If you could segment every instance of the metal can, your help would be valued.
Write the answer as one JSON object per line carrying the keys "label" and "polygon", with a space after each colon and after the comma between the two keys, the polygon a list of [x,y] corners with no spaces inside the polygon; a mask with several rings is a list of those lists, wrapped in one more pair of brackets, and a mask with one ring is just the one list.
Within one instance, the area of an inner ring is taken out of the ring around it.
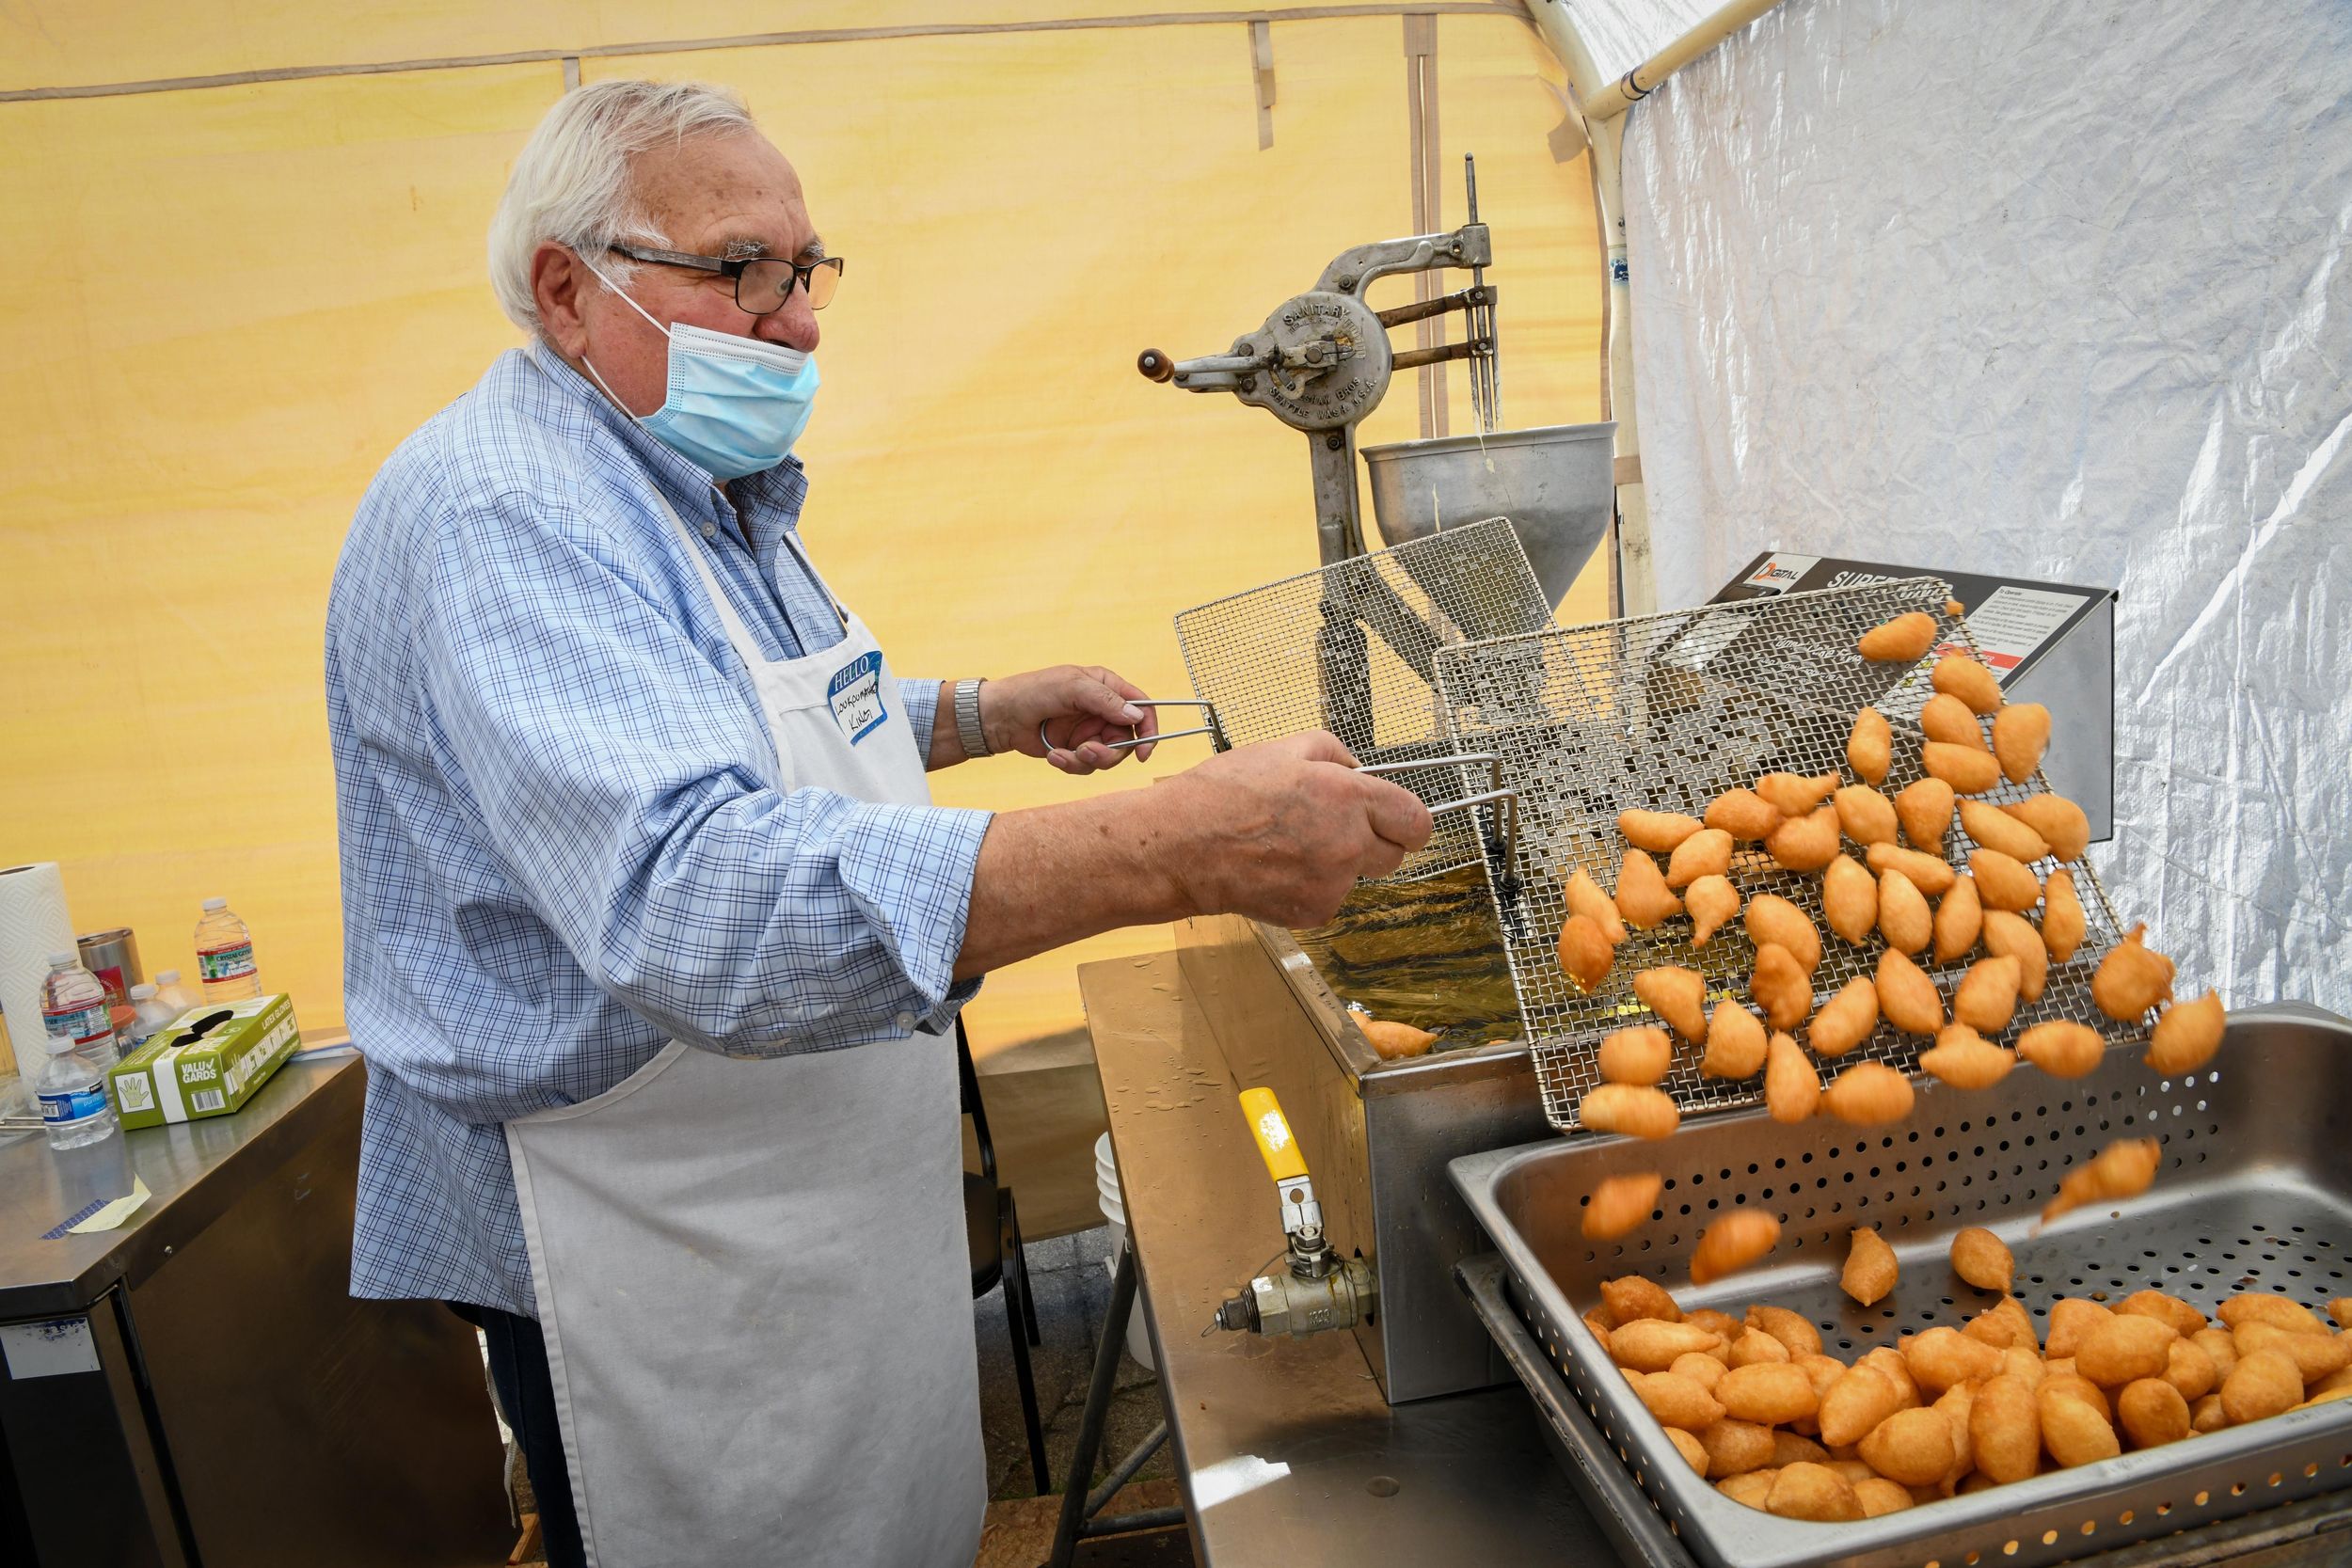
{"label": "metal can", "polygon": [[99,979],[107,991],[109,1006],[119,1028],[133,1008],[128,993],[131,987],[145,982],[133,930],[126,927],[79,935],[76,939],[81,964]]}

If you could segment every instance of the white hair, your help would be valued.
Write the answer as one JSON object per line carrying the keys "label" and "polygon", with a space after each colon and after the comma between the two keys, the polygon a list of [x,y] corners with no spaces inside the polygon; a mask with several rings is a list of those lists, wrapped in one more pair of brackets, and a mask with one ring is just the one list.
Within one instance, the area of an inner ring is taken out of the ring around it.
{"label": "white hair", "polygon": [[630,180],[631,162],[640,153],[698,135],[739,133],[756,129],[741,100],[726,89],[703,84],[615,80],[586,86],[566,93],[545,116],[519,154],[489,229],[487,253],[491,286],[505,314],[527,332],[542,330],[532,281],[532,256],[542,242],[557,242],[600,265],[615,284],[626,285],[635,270],[625,259],[606,257],[609,245],[627,240],[665,247],[670,241],[653,229],[636,201]]}

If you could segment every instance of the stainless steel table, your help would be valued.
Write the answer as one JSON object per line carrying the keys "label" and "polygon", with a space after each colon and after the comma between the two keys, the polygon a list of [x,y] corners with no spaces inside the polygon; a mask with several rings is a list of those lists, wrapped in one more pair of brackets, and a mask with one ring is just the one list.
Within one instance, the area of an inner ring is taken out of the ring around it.
{"label": "stainless steel table", "polygon": [[[1228,1568],[1345,1561],[1352,1568],[1460,1563],[1581,1568],[1631,1560],[1687,1568],[1690,1559],[1660,1531],[1651,1550],[1597,1522],[1553,1457],[1535,1402],[1518,1385],[1389,1407],[1353,1336],[1334,1333],[1298,1340],[1201,1331],[1226,1291],[1261,1271],[1283,1243],[1269,1182],[1234,1102],[1238,1091],[1200,1009],[1188,997],[1174,952],[1081,966],[1078,975],[1097,1056],[1155,1356],[1197,1560]],[[2352,1492],[2344,1492],[2099,1556],[2096,1568],[2338,1568],[2352,1560]],[[1640,1496],[1623,1477],[1603,1477],[1630,1502]]]}
{"label": "stainless steel table", "polygon": [[356,1056],[288,1064],[236,1115],[127,1133],[130,1161],[153,1196],[117,1231],[44,1240],[66,1208],[50,1151],[39,1134],[0,1148],[0,1562],[68,1565],[436,1565],[501,1561],[513,1539],[500,1485],[501,1455],[473,1332],[438,1304],[353,1301],[347,1290],[364,1066]]}

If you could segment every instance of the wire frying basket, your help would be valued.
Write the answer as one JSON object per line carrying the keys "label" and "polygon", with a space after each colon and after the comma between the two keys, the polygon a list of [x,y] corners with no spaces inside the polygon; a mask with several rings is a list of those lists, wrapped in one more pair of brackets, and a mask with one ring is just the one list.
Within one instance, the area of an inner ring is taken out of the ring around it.
{"label": "wire frying basket", "polygon": [[[1613,890],[1627,846],[1615,823],[1621,810],[1646,809],[1701,816],[1714,796],[1773,769],[1851,782],[1844,752],[1856,709],[1874,705],[1894,731],[1887,790],[1918,776],[1923,737],[1917,724],[1932,660],[1945,651],[1977,651],[1941,580],[1920,578],[1733,603],[1440,648],[1433,660],[1447,729],[1458,745],[1500,757],[1502,785],[1518,791],[1519,825],[1515,857],[1487,870],[1547,1116],[1563,1132],[1577,1129],[1580,1099],[1600,1082],[1595,1054],[1601,1036],[1628,1024],[1659,1022],[1632,993],[1632,976],[1654,966],[1685,965],[1706,977],[1708,1009],[1726,996],[1745,1001],[1756,950],[1738,919],[1694,947],[1687,916],[1629,934],[1600,987],[1587,995],[1562,973],[1554,943],[1566,916],[1564,887],[1580,867]],[[2090,976],[2120,937],[2115,915],[2087,862],[2073,866],[2087,935],[2067,963],[2052,962],[2039,1001],[2018,1005],[2010,1034],[2061,1017],[2091,1025],[2112,1040],[2144,1037],[2144,1028],[2107,1021],[2090,1003]],[[1727,874],[1744,905],[1757,894],[1776,893],[1804,910],[1822,934],[1823,957],[1812,977],[1816,1006],[1851,979],[1873,974],[1879,947],[1848,945],[1822,920],[1820,877],[1782,870],[1758,845],[1740,845]],[[1854,648],[1863,631],[1911,610],[1936,617],[1939,644],[1916,667],[1864,661]],[[1762,1081],[1701,1077],[1694,1052],[1681,1051],[1664,1087],[1687,1115],[1759,1103]],[[1882,1022],[1873,1036],[1839,1063],[1874,1059],[1911,1074],[1925,1042]],[[1940,966],[1918,955],[1947,1007],[1968,960]],[[2025,787],[2006,784],[1976,799],[2000,804],[2049,787],[2039,769]],[[1975,847],[1955,818],[1947,847],[1956,865]]]}
{"label": "wire frying basket", "polygon": [[1497,780],[1499,761],[1477,747],[1457,749],[1446,733],[1434,676],[1439,653],[1474,642],[1534,633],[1550,625],[1549,608],[1511,523],[1497,518],[1452,529],[1212,601],[1176,615],[1175,628],[1195,692],[1209,706],[1220,749],[1324,728],[1334,734],[1366,768],[1415,791],[1437,815],[1432,839],[1385,881],[1418,880],[1478,861],[1508,861],[1513,826],[1509,785]]}

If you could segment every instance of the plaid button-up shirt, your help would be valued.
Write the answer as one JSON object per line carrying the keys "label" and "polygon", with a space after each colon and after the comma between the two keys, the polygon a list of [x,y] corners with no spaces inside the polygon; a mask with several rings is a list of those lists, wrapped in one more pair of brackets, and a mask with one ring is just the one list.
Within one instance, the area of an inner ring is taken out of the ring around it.
{"label": "plaid button-up shirt", "polygon": [[[672,1039],[740,1056],[866,1047],[946,1027],[974,987],[951,982],[987,813],[865,803],[821,789],[781,790],[773,746],[748,676],[655,494],[668,498],[768,658],[816,654],[844,635],[836,605],[790,543],[806,489],[797,460],[736,484],[733,505],[706,473],[644,434],[561,360],[544,351],[502,355],[480,383],[400,445],[364,497],[344,546],[328,604],[325,672],[338,800],[349,1029],[369,1063],[352,1278],[355,1295],[458,1300],[529,1314],[535,1307],[502,1121],[603,1093]],[[938,685],[905,680],[893,715],[928,749]]]}

